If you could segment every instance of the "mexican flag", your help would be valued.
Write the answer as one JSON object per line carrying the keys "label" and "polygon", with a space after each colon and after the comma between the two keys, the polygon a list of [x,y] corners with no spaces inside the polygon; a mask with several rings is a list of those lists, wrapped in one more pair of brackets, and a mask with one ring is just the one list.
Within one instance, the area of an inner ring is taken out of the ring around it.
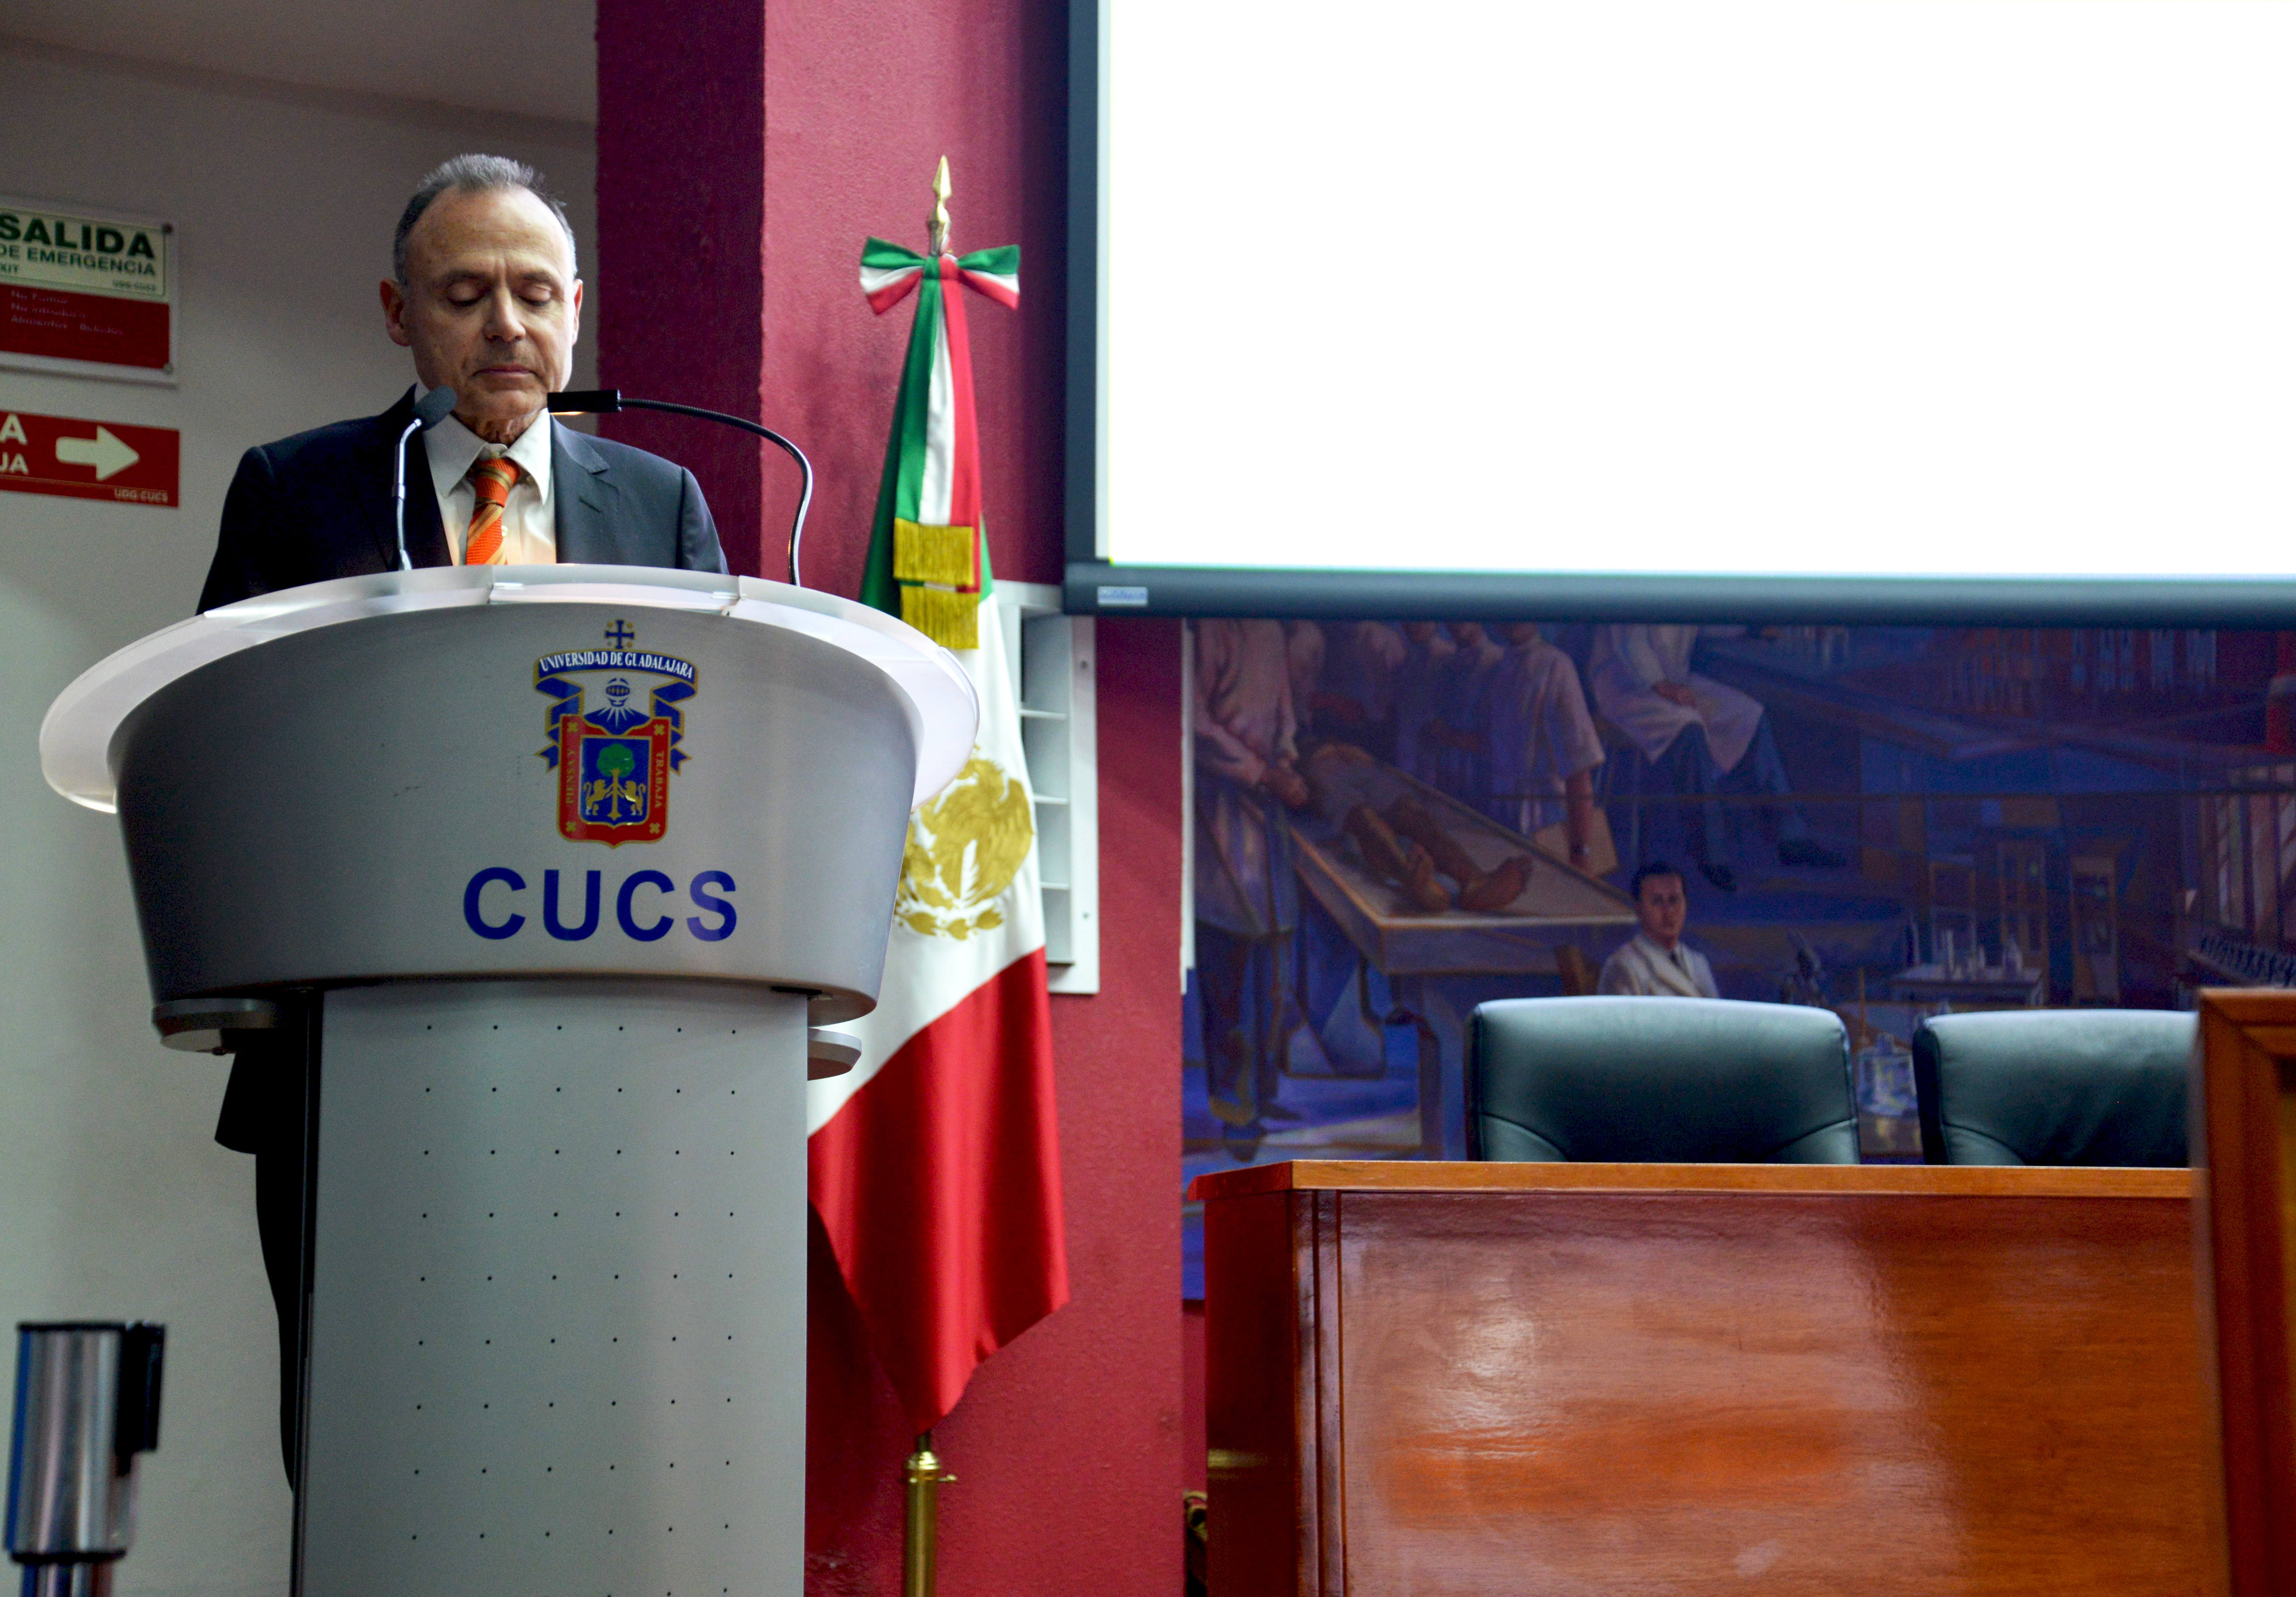
{"label": "mexican flag", "polygon": [[947,647],[962,650],[976,646],[976,607],[993,587],[981,523],[978,438],[964,292],[968,288],[1009,308],[1018,308],[1019,251],[1012,245],[967,254],[926,256],[874,237],[866,241],[861,262],[861,286],[873,310],[882,316],[914,292],[918,305],[898,391],[861,592],[862,601],[896,614]]}
{"label": "mexican flag", "polygon": [[[934,529],[950,531],[951,504],[968,517],[959,527],[978,552],[980,586],[988,575],[978,533],[978,459],[968,360],[954,358],[939,308],[955,295],[922,297],[903,377],[865,598],[916,622],[910,587],[931,586],[945,619],[961,607],[970,646],[956,651],[979,695],[982,716],[974,753],[959,777],[913,815],[878,1008],[841,1028],[860,1036],[864,1051],[853,1071],[809,1085],[810,1192],[875,1353],[916,1432],[928,1430],[957,1403],[976,1365],[1068,1299],[1035,809],[1022,750],[1015,668],[995,603],[974,590],[893,578],[890,506],[941,515]],[[971,498],[912,498],[907,485],[939,483]],[[1007,279],[1016,296],[1017,251],[1007,251]],[[944,254],[941,264],[952,284],[962,264]],[[926,396],[915,416],[907,407],[914,391]],[[922,437],[903,436],[921,415]],[[872,254],[896,248],[870,240]]]}

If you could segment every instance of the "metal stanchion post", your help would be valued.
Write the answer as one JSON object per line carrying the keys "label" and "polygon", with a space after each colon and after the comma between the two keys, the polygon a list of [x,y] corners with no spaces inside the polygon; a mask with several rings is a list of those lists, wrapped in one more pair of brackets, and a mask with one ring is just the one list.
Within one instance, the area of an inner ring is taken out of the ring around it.
{"label": "metal stanchion post", "polygon": [[933,1450],[930,1430],[918,1438],[916,1449],[905,1461],[906,1498],[903,1597],[934,1597],[937,1576],[938,1492],[942,1484],[953,1484],[957,1478],[943,1473],[941,1461]]}

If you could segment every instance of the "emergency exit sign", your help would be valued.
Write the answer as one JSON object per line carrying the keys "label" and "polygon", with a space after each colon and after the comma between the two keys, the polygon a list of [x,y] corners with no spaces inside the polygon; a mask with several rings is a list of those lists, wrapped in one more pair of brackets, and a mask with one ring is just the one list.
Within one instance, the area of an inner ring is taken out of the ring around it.
{"label": "emergency exit sign", "polygon": [[170,226],[77,206],[57,206],[0,196],[0,366],[74,375],[166,383],[174,382],[176,284]]}
{"label": "emergency exit sign", "polygon": [[176,430],[17,412],[0,412],[0,490],[163,506],[176,506],[179,483],[180,435]]}

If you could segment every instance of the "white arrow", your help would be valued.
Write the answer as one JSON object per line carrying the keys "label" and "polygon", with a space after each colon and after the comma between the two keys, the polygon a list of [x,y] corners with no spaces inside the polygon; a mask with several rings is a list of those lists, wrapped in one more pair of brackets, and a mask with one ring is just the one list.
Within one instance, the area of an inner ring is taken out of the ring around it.
{"label": "white arrow", "polygon": [[99,424],[94,439],[58,438],[54,449],[60,463],[94,466],[96,482],[104,481],[132,465],[140,458],[140,454]]}

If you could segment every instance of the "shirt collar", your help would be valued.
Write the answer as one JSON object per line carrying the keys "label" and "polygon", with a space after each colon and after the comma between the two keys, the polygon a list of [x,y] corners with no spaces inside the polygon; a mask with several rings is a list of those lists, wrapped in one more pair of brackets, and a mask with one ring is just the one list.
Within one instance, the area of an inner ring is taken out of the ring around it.
{"label": "shirt collar", "polygon": [[[481,454],[505,454],[518,465],[544,505],[551,500],[554,421],[546,413],[537,417],[506,451],[488,444],[450,413],[422,436],[435,488],[442,499],[462,482]],[[418,401],[427,391],[418,382],[415,395]]]}

